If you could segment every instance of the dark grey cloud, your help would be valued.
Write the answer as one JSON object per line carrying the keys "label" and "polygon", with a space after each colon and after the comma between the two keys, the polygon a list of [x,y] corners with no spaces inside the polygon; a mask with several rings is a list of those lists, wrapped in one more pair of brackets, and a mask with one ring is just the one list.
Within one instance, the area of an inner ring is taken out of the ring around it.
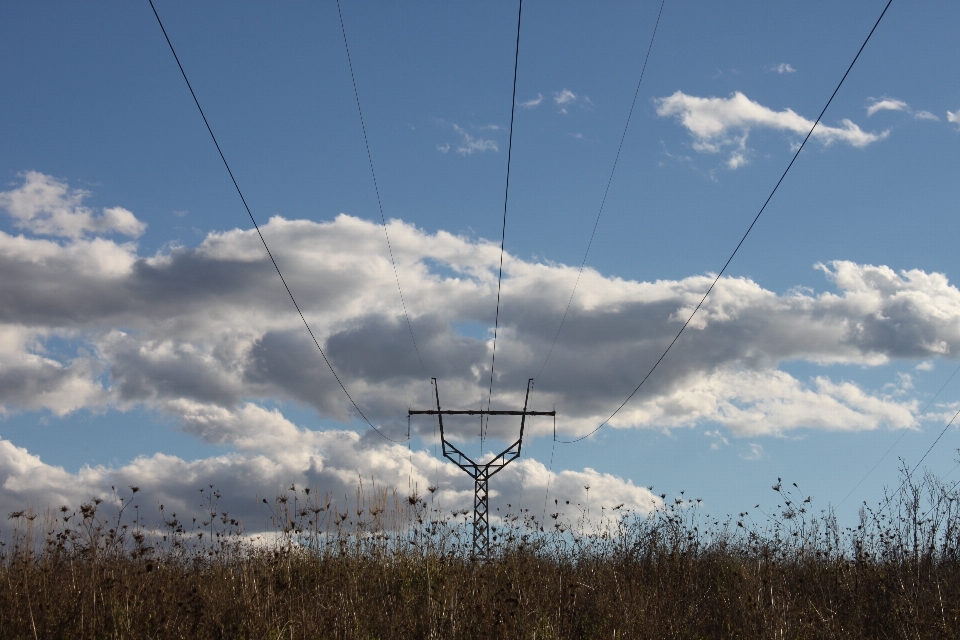
{"label": "dark grey cloud", "polygon": [[[150,485],[172,504],[207,483],[227,483],[237,496],[292,482],[320,482],[327,490],[343,491],[363,470],[394,486],[414,481],[425,487],[442,466],[426,454],[387,444],[374,433],[313,432],[294,425],[280,411],[263,408],[288,399],[309,407],[321,418],[350,422],[358,417],[303,327],[254,231],[211,233],[200,246],[144,256],[134,244],[94,236],[98,227],[68,217],[87,213],[45,201],[64,231],[58,240],[0,233],[0,412],[47,409],[61,415],[82,408],[141,406],[168,416],[194,437],[228,446],[235,453],[192,463],[157,454],[120,467],[67,474],[0,439],[0,500],[71,497],[120,480]],[[777,294],[748,279],[723,278],[646,388],[616,418],[613,427],[672,428],[706,422],[719,424],[740,435],[777,434],[795,428],[862,429],[909,425],[917,408],[912,398],[828,379],[798,380],[778,368],[782,360],[873,365],[897,358],[954,357],[960,347],[960,292],[942,275],[839,261],[822,266],[825,292]],[[390,222],[390,235],[425,373],[413,347],[380,225],[344,215],[325,223],[274,218],[261,227],[322,348],[365,415],[395,438],[406,433],[406,409],[434,405],[430,376],[438,377],[445,408],[474,408],[487,399],[493,318],[500,246],[440,232],[431,235],[399,221]],[[549,362],[533,390],[532,405],[557,408],[559,433],[575,435],[588,431],[609,415],[644,376],[699,301],[712,279],[699,275],[675,281],[637,282],[608,277],[587,269]],[[568,266],[526,262],[506,254],[493,407],[521,407],[528,377],[536,375],[552,343],[578,270]],[[464,479],[448,469],[440,477],[449,500],[469,498]],[[610,493],[639,502],[649,497],[621,480],[609,479]],[[515,434],[515,423],[493,421],[490,435],[505,438]],[[434,421],[418,419],[411,426],[432,443]],[[518,468],[545,482],[550,475],[531,462]],[[471,438],[477,425],[465,421],[450,424]],[[530,433],[546,434],[553,427],[541,421],[529,426]],[[55,341],[70,345],[69,357],[47,347]],[[128,229],[138,227],[116,213]]]}
{"label": "dark grey cloud", "polygon": [[101,353],[110,363],[110,380],[121,402],[145,403],[162,398],[183,398],[226,406],[230,406],[240,401],[243,389],[230,370],[233,363],[215,352],[197,349],[196,345],[179,341],[168,341],[155,343],[138,340],[136,335],[112,336],[103,346]]}
{"label": "dark grey cloud", "polygon": [[[341,421],[355,414],[291,306],[254,233],[233,231],[210,236],[201,246],[150,257],[138,256],[133,245],[80,238],[62,243],[3,235],[0,239],[0,267],[12,275],[0,278],[1,322],[41,335],[67,335],[90,350],[109,374],[108,392],[119,402],[156,406],[181,398],[230,408],[242,400],[293,399]],[[274,218],[263,230],[286,252],[280,262],[323,349],[368,418],[397,427],[411,405],[433,405],[428,377],[440,377],[449,406],[474,406],[484,397],[489,373],[490,337],[460,335],[455,328],[465,321],[486,327],[492,319],[498,253],[494,246],[441,233],[431,236],[396,221],[392,230],[424,373],[402,314],[389,260],[376,253],[383,233],[374,224],[344,216],[324,224]],[[837,293],[777,295],[746,279],[724,278],[637,400],[643,404],[699,387],[707,377],[742,371],[772,374],[783,359],[872,364],[892,358],[921,358],[954,354],[960,344],[960,293],[943,276],[838,262],[823,268]],[[567,417],[560,429],[578,431],[589,422],[605,418],[646,374],[710,284],[708,276],[646,284],[612,279],[587,270],[535,394]],[[528,263],[506,257],[494,402],[501,407],[521,404],[527,378],[536,375],[551,346],[575,271],[567,267]],[[12,408],[37,404],[11,391],[4,396]]]}

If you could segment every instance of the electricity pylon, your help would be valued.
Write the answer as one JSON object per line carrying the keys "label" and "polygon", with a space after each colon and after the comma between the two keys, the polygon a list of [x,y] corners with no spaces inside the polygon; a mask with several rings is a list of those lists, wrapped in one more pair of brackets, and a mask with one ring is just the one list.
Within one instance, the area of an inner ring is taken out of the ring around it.
{"label": "electricity pylon", "polygon": [[[520,411],[510,410],[441,410],[437,380],[433,378],[437,406],[436,410],[409,410],[407,415],[437,415],[439,424],[443,455],[471,476],[475,483],[473,541],[473,556],[485,558],[489,555],[488,484],[490,478],[520,456],[525,425],[525,417],[530,416],[555,416],[555,411],[527,411],[527,405],[533,378],[528,380],[524,409]],[[508,415],[521,416],[519,438],[490,461],[486,463],[479,463],[474,461],[446,439],[443,421],[443,415],[468,415],[473,416]]]}

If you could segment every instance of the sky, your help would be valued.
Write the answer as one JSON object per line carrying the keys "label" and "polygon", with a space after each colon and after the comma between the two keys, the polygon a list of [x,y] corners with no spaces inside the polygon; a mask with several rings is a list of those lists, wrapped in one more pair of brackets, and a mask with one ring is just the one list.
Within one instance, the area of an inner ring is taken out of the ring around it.
{"label": "sky", "polygon": [[[255,233],[146,0],[134,3],[5,3],[0,32],[0,510],[57,508],[137,485],[146,504],[165,503],[187,514],[198,509],[197,489],[214,485],[250,529],[266,520],[257,500],[293,485],[351,496],[361,481],[421,494],[431,486],[444,509],[470,508],[473,481],[438,455],[435,422],[414,418],[409,443],[388,442],[362,421],[311,340]],[[960,405],[960,261],[955,210],[960,197],[960,90],[954,74],[960,5],[894,2],[762,216],[686,331],[636,395],[601,430],[575,444],[554,443],[554,421],[539,417],[528,422],[522,456],[491,482],[491,509],[539,511],[548,500],[647,511],[682,494],[716,516],[775,506],[780,477],[849,524],[899,482],[903,464],[959,481],[957,429],[950,422]],[[528,378],[535,378],[530,407],[557,411],[556,438],[574,440],[601,425],[645,376],[702,298],[782,174],[886,3],[665,1],[643,81],[636,90],[660,3],[525,2],[522,17],[492,408],[520,409]],[[408,410],[432,406],[434,376],[445,408],[480,408],[488,393],[508,150],[517,8],[515,3],[340,3],[365,129],[361,125],[336,3],[203,3],[155,0],[158,11],[260,230],[331,365],[365,416],[392,439],[406,440]],[[469,455],[492,456],[517,436],[516,421],[498,418],[481,446],[476,420],[450,420],[450,435]]]}

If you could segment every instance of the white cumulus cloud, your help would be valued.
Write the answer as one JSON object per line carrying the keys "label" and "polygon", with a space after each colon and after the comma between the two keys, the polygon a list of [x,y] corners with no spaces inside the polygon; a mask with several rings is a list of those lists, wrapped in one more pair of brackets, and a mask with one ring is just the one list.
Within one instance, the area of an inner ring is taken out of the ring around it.
{"label": "white cumulus cloud", "polygon": [[885,98],[883,99],[873,99],[867,108],[867,115],[872,117],[875,113],[884,110],[912,112],[909,106],[905,101],[889,98]]}
{"label": "white cumulus cloud", "polygon": [[13,219],[16,226],[36,234],[74,238],[93,234],[116,233],[137,238],[146,230],[146,224],[140,221],[129,211],[121,207],[104,208],[101,215],[95,215],[93,210],[82,205],[83,200],[91,195],[87,190],[74,189],[50,176],[34,171],[23,173],[24,183],[11,191],[0,192],[0,205]]}
{"label": "white cumulus cloud", "polygon": [[[405,446],[391,445],[372,448],[353,431],[310,432],[290,426],[283,452],[242,452],[189,461],[159,452],[116,467],[83,467],[77,474],[43,462],[41,458],[0,438],[0,510],[4,513],[29,508],[40,513],[62,505],[75,508],[95,497],[107,501],[103,508],[110,511],[115,486],[121,495],[129,495],[128,487],[138,487],[137,501],[140,515],[148,524],[158,524],[161,516],[157,507],[163,505],[166,518],[175,513],[183,522],[205,514],[198,504],[198,489],[208,490],[211,486],[222,494],[217,508],[242,521],[248,533],[270,528],[269,513],[256,497],[271,499],[292,485],[313,490],[332,499],[343,511],[361,484],[367,489],[378,487],[398,490],[401,501],[412,495],[426,496],[442,512],[472,508],[473,480],[447,461],[437,461],[427,451],[409,451]],[[545,497],[555,512],[554,499],[563,506],[567,500],[598,513],[619,503],[638,513],[648,513],[663,503],[647,489],[612,475],[590,470],[552,472],[536,460],[521,459],[501,471],[491,489],[491,500],[505,512],[528,508],[539,519]],[[560,508],[569,520],[576,520],[576,507]],[[428,493],[427,487],[437,487],[435,494]]]}
{"label": "white cumulus cloud", "polygon": [[[738,147],[728,162],[729,168],[736,168],[744,163],[735,156],[742,155],[742,148],[751,130],[755,128],[765,128],[787,132],[800,136],[806,135],[814,125],[814,121],[806,119],[790,109],[776,111],[750,100],[740,91],[727,98],[689,96],[678,90],[673,95],[655,100],[658,115],[662,117],[675,117],[688,131],[694,140],[694,149],[700,152],[717,153],[731,146]],[[888,137],[889,131],[878,133],[866,132],[850,120],[842,119],[838,128],[820,123],[813,132],[812,137],[828,145],[838,141],[860,148]]]}
{"label": "white cumulus cloud", "polygon": [[925,110],[915,111],[905,102],[901,100],[892,98],[885,97],[881,99],[871,98],[867,107],[867,113],[868,117],[873,115],[880,111],[895,111],[904,112],[910,114],[917,120],[926,120],[939,121],[939,118],[931,112]]}

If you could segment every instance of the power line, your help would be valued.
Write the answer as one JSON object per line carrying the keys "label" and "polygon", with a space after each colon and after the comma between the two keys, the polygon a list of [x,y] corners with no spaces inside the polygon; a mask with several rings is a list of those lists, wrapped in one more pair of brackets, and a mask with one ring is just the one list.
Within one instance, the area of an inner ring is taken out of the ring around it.
{"label": "power line", "polygon": [[940,433],[934,442],[930,446],[915,466],[910,475],[916,472],[922,462],[933,449],[956,419],[960,414],[960,410],[958,410]]}
{"label": "power line", "polygon": [[[937,508],[936,505],[930,507],[919,519],[921,521],[925,519],[933,510]],[[959,461],[954,467],[943,476],[942,475],[941,481],[943,480],[955,471],[960,465]],[[960,480],[958,480],[944,493],[948,495],[960,484]]]}
{"label": "power line", "polygon": [[945,426],[936,439],[905,478],[897,490],[891,494],[878,510],[878,514],[882,512],[890,503],[895,495],[897,495],[909,481],[927,456],[933,449],[960,414],[959,409]]}
{"label": "power line", "polygon": [[743,235],[730,256],[686,321],[661,355],[636,387],[610,416],[589,433],[568,441],[558,441],[564,444],[570,444],[578,442],[592,435],[608,423],[632,398],[649,378],[667,355],[704,303],[736,255],[783,181],[830,105],[884,16],[893,1],[889,0],[883,10],[828,100],[811,128],[808,132],[773,189]]}
{"label": "power line", "polygon": [[422,371],[426,377],[427,373],[422,360],[402,292],[396,263],[392,249],[376,177],[367,135],[352,62],[339,0],[337,0],[338,14],[348,62],[356,103],[358,110],[367,156],[388,249],[395,276],[396,282],[408,328]]}
{"label": "power line", "polygon": [[148,0],[168,45],[214,144],[249,217],[273,265],[311,338],[317,347],[324,361],[334,376],[340,387],[364,421],[375,431],[384,438],[392,442],[399,443],[403,442],[391,438],[378,429],[364,414],[345,387],[319,343],[306,319],[269,248],[252,212],[239,186],[202,108],[162,22],[152,0]]}
{"label": "power line", "polygon": [[872,473],[901,440],[911,427],[915,425],[949,383],[956,375],[960,370],[959,366],[941,387],[938,391],[911,423],[902,429],[900,435],[881,457],[877,462],[849,492],[837,506],[841,506]]}
{"label": "power line", "polygon": [[606,186],[601,203],[592,231],[575,283],[559,326],[548,353],[535,378],[539,378],[551,356],[559,337],[564,323],[569,311],[580,280],[593,242],[598,225],[619,159],[635,106],[659,24],[665,2],[662,0],[653,32],[648,47],[640,75],[614,161]]}
{"label": "power line", "polygon": [[[499,321],[499,313],[502,279],[504,249],[510,178],[510,172],[512,156],[512,143],[516,102],[516,93],[522,9],[522,0],[519,0],[518,7],[517,29],[511,110],[508,149],[508,159],[506,175],[501,244],[495,323],[495,329],[492,352],[491,367],[488,396],[488,411],[491,405],[494,374],[496,349]],[[484,430],[481,426],[481,449],[484,437]],[[487,427],[489,423],[489,415],[487,421]]]}

